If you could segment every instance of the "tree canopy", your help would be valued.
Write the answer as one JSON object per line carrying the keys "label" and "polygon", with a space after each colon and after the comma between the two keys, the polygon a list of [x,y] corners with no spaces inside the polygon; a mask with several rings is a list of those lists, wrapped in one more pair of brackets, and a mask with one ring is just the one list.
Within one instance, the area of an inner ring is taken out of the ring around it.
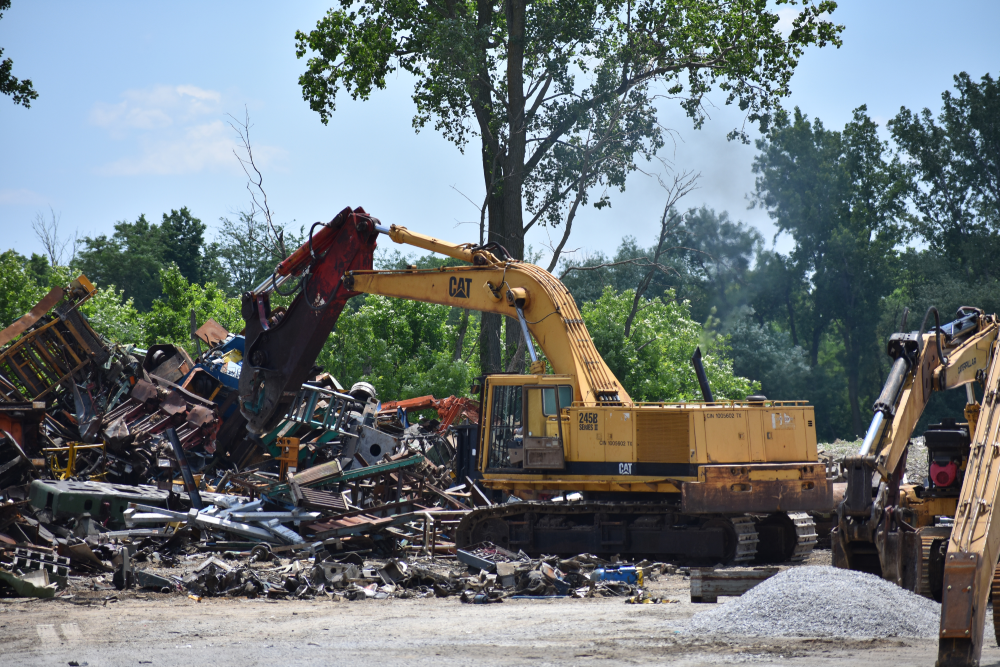
{"label": "tree canopy", "polygon": [[[2,59],[4,49],[0,48],[0,94],[12,97],[14,103],[29,108],[32,101],[37,99],[38,95],[30,79],[19,79],[13,75],[13,62],[11,58]],[[11,5],[11,0],[0,0],[0,18],[2,18],[3,12],[9,9]]]}
{"label": "tree canopy", "polygon": [[[696,128],[703,124],[703,98],[716,87],[725,95],[725,104],[738,104],[747,121],[767,130],[806,46],[840,45],[841,27],[826,19],[837,7],[831,0],[777,0],[777,5],[802,5],[787,36],[778,29],[779,17],[766,0],[597,1],[559,0],[539,4],[524,0],[408,3],[394,0],[340,1],[308,33],[296,32],[296,56],[309,58],[299,81],[304,98],[326,124],[334,114],[338,94],[367,101],[375,89],[385,89],[389,75],[402,69],[414,78],[415,129],[431,125],[463,151],[476,138],[481,156],[484,188],[484,240],[502,245],[515,259],[523,256],[525,231],[537,222],[556,225],[566,201],[573,201],[567,216],[572,217],[590,186],[600,182],[623,189],[626,175],[637,168],[636,157],[651,158],[663,143],[662,128],[656,120],[656,86],[680,101]],[[481,363],[484,370],[500,370],[499,315],[483,317]],[[745,125],[733,129],[730,136],[748,140]],[[604,207],[609,201],[601,196],[595,204]],[[518,342],[513,331],[506,347]]]}

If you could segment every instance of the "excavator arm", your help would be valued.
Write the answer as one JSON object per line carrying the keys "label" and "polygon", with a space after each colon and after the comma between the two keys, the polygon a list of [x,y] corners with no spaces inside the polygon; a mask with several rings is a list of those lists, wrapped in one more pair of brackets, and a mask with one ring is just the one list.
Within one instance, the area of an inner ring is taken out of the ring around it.
{"label": "excavator arm", "polygon": [[[975,309],[963,308],[954,321],[924,333],[924,326],[935,309],[929,310],[919,333],[894,333],[888,344],[888,354],[894,361],[886,383],[874,407],[875,414],[859,453],[845,459],[847,487],[843,501],[838,508],[838,523],[834,551],[834,565],[872,572],[910,589],[929,595],[928,565],[923,558],[940,529],[920,531],[935,524],[933,515],[951,514],[958,487],[952,481],[941,485],[934,479],[926,490],[907,491],[913,502],[902,503],[900,490],[911,436],[933,392],[966,386],[970,434],[975,428],[976,402],[971,383],[981,378],[991,360],[998,329],[995,318]],[[944,464],[957,475],[960,465],[949,459]],[[880,481],[877,493],[872,494],[872,480],[876,475]],[[942,479],[955,480],[947,475]]]}
{"label": "excavator arm", "polygon": [[[996,566],[1000,552],[1000,518],[997,513],[997,504],[1000,491],[1000,397],[1000,356],[996,352],[994,340],[985,377],[982,412],[977,419],[964,478],[945,559],[943,585],[938,666],[945,667],[978,665],[984,639],[984,620],[992,588],[998,580]],[[996,608],[1000,600],[994,600],[994,625],[996,630],[1000,611]]]}
{"label": "excavator arm", "polygon": [[[866,437],[880,444],[871,449],[875,454],[875,467],[885,480],[896,470],[907,447],[914,428],[919,420],[933,392],[954,389],[964,385],[970,389],[977,376],[987,368],[991,347],[997,336],[997,326],[991,318],[974,311],[930,333],[923,335],[919,345],[920,353],[914,345],[913,361],[907,360],[910,368],[895,399],[891,399],[893,376],[901,362],[909,356],[905,351],[898,352],[890,378],[875,407],[877,413]],[[915,343],[917,336],[913,334],[896,334],[890,341],[890,350]],[[879,414],[888,415],[892,420],[881,434],[878,433]],[[974,396],[970,395],[969,404],[975,403]]]}
{"label": "excavator arm", "polygon": [[526,339],[535,363],[531,337],[537,341],[556,374],[574,377],[575,399],[589,405],[604,403],[631,403],[630,397],[604,361],[594,345],[571,293],[557,278],[535,265],[513,261],[501,261],[490,253],[467,251],[464,246],[455,246],[394,226],[386,232],[395,240],[463,259],[472,262],[472,266],[384,271],[349,271],[344,280],[346,287],[355,292],[383,295],[505,315],[516,319],[530,336]]}
{"label": "excavator arm", "polygon": [[[511,259],[501,247],[493,245],[481,247],[449,243],[396,226],[386,227],[361,209],[345,209],[330,222],[313,224],[309,241],[278,265],[274,274],[254,290],[243,295],[242,312],[245,321],[246,352],[240,379],[240,406],[251,432],[261,434],[273,428],[285,413],[313,365],[348,298],[364,292],[506,315],[518,321],[524,333],[534,375],[544,373],[544,363],[536,354],[531,338],[538,343],[555,373],[573,378],[574,400],[590,405],[631,403],[631,398],[597,351],[570,292],[556,277],[536,266]],[[424,270],[372,271],[373,256],[378,234],[388,235],[393,241],[456,258],[470,265]],[[270,294],[297,278],[300,291],[286,310],[270,307]]]}
{"label": "excavator arm", "polygon": [[[242,295],[241,313],[245,321],[245,355],[239,383],[240,408],[252,433],[261,434],[273,429],[286,413],[302,384],[306,380],[325,341],[332,330],[348,298],[358,295],[344,286],[342,279],[345,272],[355,269],[371,269],[376,242],[375,220],[360,209],[346,208],[328,223],[316,223],[310,231],[310,239],[276,267],[274,274],[255,289]],[[270,294],[298,278],[298,292],[287,309],[271,308]]]}

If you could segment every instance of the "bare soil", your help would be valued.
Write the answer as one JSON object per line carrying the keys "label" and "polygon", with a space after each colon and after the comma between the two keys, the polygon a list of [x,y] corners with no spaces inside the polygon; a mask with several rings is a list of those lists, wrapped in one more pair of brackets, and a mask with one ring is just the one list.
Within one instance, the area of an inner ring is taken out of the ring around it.
{"label": "bare soil", "polygon": [[[695,636],[678,632],[692,615],[710,606],[689,603],[689,580],[681,575],[661,576],[648,587],[651,593],[671,601],[660,604],[629,605],[620,598],[519,600],[484,605],[462,604],[457,598],[364,600],[353,602],[207,598],[199,603],[181,594],[94,591],[77,595],[71,600],[0,600],[0,664],[29,666],[83,664],[94,666],[141,665],[367,665],[454,665],[482,667],[518,665],[707,665],[730,664],[789,665],[856,665],[864,662],[868,667],[935,664],[937,641],[910,639],[742,639],[719,636]],[[983,652],[983,665],[1000,665],[1000,649],[990,643]],[[822,561],[829,552],[817,552],[810,561]]]}

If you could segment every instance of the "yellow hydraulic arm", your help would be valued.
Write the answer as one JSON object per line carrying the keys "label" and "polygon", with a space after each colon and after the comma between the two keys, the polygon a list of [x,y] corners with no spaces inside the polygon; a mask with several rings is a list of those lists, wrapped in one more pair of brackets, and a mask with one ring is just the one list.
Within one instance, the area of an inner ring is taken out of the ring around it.
{"label": "yellow hydraulic arm", "polygon": [[574,400],[589,405],[604,403],[631,404],[631,398],[597,351],[570,291],[556,277],[538,266],[510,259],[500,259],[490,250],[465,244],[457,245],[412,232],[403,227],[376,225],[376,229],[396,242],[443,254],[467,262],[470,266],[423,269],[368,271],[362,270],[348,271],[344,277],[344,285],[351,291],[409,299],[510,316],[520,321],[533,362],[533,373],[544,372],[544,367],[537,361],[531,341],[533,336],[551,364],[554,373],[574,378]]}
{"label": "yellow hydraulic arm", "polygon": [[[998,389],[1000,385],[1000,359],[996,353],[994,340],[984,387],[984,398],[972,439],[971,448],[945,561],[938,666],[942,667],[978,665],[984,638],[983,634],[985,615],[1000,549],[1000,524],[997,520],[996,508],[1000,489],[1000,417]],[[995,608],[995,618],[1000,610]]]}
{"label": "yellow hydraulic arm", "polygon": [[[923,334],[920,349],[910,376],[904,384],[894,405],[895,415],[880,435],[877,430],[869,429],[869,437],[873,438],[875,445],[871,451],[876,453],[875,466],[884,480],[896,469],[907,447],[914,429],[924,410],[932,392],[953,389],[963,385],[967,387],[970,406],[975,403],[971,385],[977,378],[977,373],[985,371],[990,358],[991,349],[997,338],[998,328],[995,321],[988,317],[978,317],[977,330],[963,339],[956,345],[947,341],[939,353],[936,333]],[[970,433],[975,429],[974,415],[970,425]]]}

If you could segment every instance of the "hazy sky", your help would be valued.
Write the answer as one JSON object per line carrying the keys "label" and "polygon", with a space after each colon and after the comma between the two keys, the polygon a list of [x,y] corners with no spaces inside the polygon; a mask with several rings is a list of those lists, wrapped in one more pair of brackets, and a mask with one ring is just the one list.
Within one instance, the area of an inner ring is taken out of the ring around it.
{"label": "hazy sky", "polygon": [[[431,129],[413,133],[412,81],[405,75],[395,76],[365,104],[342,99],[328,127],[303,102],[297,80],[305,64],[294,55],[294,30],[310,30],[330,5],[330,0],[289,3],[257,2],[90,3],[16,0],[0,22],[0,46],[14,61],[14,76],[32,79],[40,97],[27,110],[0,96],[0,249],[12,247],[25,254],[42,250],[29,224],[36,215],[54,209],[64,228],[84,236],[111,232],[116,220],[134,220],[141,212],[156,221],[168,210],[186,205],[214,231],[220,217],[249,206],[245,177],[233,153],[238,137],[228,124],[227,113],[242,117],[246,106],[254,126],[251,137],[276,219],[299,225],[329,219],[345,206],[363,206],[387,224],[396,223],[459,242],[477,240],[477,227],[458,223],[478,220],[478,211],[464,196],[481,202],[484,188],[475,149],[464,155]],[[787,108],[797,105],[832,128],[842,128],[858,105],[865,104],[880,126],[902,107],[940,109],[940,95],[964,69],[976,80],[988,72],[998,76],[1000,2],[843,1],[832,18],[846,25],[843,48],[808,49],[793,80]],[[699,132],[676,106],[664,105],[660,121],[677,132],[661,155],[679,169],[702,172],[701,187],[682,203],[686,206],[708,205],[759,227],[770,239],[774,230],[764,212],[746,209],[754,181],[751,166],[756,149],[725,140],[726,133],[742,121],[738,111],[721,107]],[[636,173],[623,193],[613,192],[611,209],[581,211],[568,247],[585,251],[613,250],[624,234],[651,242],[665,197],[656,180]],[[544,229],[531,230],[527,242],[540,249],[549,242]],[[710,99],[721,106],[724,97],[716,92]]]}

